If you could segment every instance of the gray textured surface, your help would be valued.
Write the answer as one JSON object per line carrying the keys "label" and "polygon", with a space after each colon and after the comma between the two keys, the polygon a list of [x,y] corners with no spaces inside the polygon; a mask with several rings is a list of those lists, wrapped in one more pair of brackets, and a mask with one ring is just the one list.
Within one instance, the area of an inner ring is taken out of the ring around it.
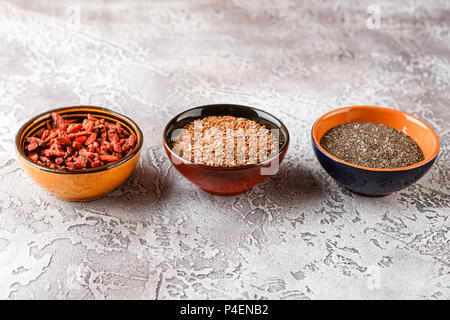
{"label": "gray textured surface", "polygon": [[[73,3],[50,1],[0,1],[0,298],[114,299],[137,298],[268,298],[283,299],[378,298],[450,299],[450,172],[449,168],[450,118],[450,6],[448,1],[379,1],[375,2],[321,1],[302,3],[298,1],[114,1]],[[140,164],[130,180],[107,197],[90,203],[70,203],[58,200],[33,184],[15,161],[13,138],[20,125],[33,115],[56,106],[89,104],[106,106],[134,118],[144,130],[145,143]],[[310,129],[315,119],[333,108],[357,104],[379,105],[402,109],[428,121],[438,132],[442,145],[439,160],[429,173],[412,187],[384,198],[370,199],[353,195],[333,182],[317,163],[310,145]],[[206,194],[181,177],[170,164],[161,147],[162,128],[171,117],[189,107],[222,102],[245,104],[265,109],[282,119],[290,130],[293,141],[280,173],[242,196],[218,197]],[[381,29],[369,30],[366,25],[367,7],[377,3],[381,9]]]}

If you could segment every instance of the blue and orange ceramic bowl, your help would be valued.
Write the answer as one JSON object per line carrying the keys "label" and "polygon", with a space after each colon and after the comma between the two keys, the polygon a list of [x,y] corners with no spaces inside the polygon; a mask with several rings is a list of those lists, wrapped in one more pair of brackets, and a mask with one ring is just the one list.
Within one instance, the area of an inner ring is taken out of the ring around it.
{"label": "blue and orange ceramic bowl", "polygon": [[[16,148],[16,153],[19,161],[25,171],[35,183],[54,195],[59,198],[70,201],[87,201],[97,199],[107,194],[112,191],[125,181],[132,173],[137,165],[143,142],[143,134],[137,124],[127,117],[103,107],[87,106],[75,106],[71,107],[66,107],[50,110],[34,117],[24,124],[19,130],[15,138]],[[45,130],[47,120],[51,120],[51,112],[56,112],[69,122],[78,121],[84,118],[89,114],[99,118],[103,118],[112,123],[120,122],[123,128],[136,135],[137,139],[136,146],[131,154],[114,163],[99,167],[73,171],[54,169],[36,164],[27,157],[24,150],[26,138],[40,134]]]}
{"label": "blue and orange ceramic bowl", "polygon": [[[236,195],[244,192],[267,179],[270,175],[274,174],[278,171],[278,167],[281,163],[285,156],[289,145],[289,132],[283,123],[272,115],[264,111],[252,107],[229,104],[218,104],[214,105],[207,105],[194,108],[185,111],[170,120],[164,130],[163,137],[163,144],[166,152],[170,160],[177,170],[187,179],[207,192],[217,195]],[[235,167],[213,167],[194,163],[181,157],[175,152],[171,148],[175,132],[189,122],[209,116],[224,116],[227,115],[246,118],[264,125],[270,130],[276,128],[279,135],[279,149],[278,153],[263,161],[255,164],[243,165]]]}
{"label": "blue and orange ceramic bowl", "polygon": [[[352,106],[334,110],[320,117],[312,127],[312,145],[318,161],[330,176],[346,188],[357,194],[365,196],[385,196],[405,188],[420,179],[431,167],[435,161],[439,151],[440,143],[437,135],[429,125],[414,116],[398,110],[374,106]],[[334,127],[349,122],[374,122],[389,126],[401,131],[411,137],[418,145],[422,149],[425,159],[419,163],[406,167],[390,169],[382,169],[359,166],[339,159],[329,153],[320,146],[320,140],[327,131]]]}

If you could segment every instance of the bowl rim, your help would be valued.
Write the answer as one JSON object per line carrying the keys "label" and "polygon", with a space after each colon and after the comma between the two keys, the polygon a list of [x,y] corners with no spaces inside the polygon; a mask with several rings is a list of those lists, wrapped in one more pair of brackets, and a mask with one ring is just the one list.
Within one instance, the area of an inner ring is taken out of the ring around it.
{"label": "bowl rim", "polygon": [[[242,105],[226,103],[219,103],[217,104],[211,104],[198,106],[184,110],[169,120],[166,125],[163,131],[163,144],[166,150],[170,152],[171,156],[175,156],[179,160],[185,164],[211,170],[222,170],[227,171],[244,169],[263,166],[267,165],[286,151],[289,145],[290,141],[290,136],[289,132],[287,128],[282,121],[268,112],[258,108]],[[271,122],[277,127],[278,127],[285,132],[286,139],[281,147],[278,151],[278,153],[268,158],[261,162],[254,164],[250,164],[231,167],[211,166],[195,163],[180,156],[174,152],[166,142],[166,137],[169,125],[173,121],[180,116],[185,113],[196,109],[212,107],[223,106],[238,107],[264,113],[277,120],[281,125],[281,127],[277,125],[271,121],[265,120]]]}
{"label": "bowl rim", "polygon": [[[115,168],[123,164],[136,156],[142,150],[144,136],[139,126],[130,118],[124,115],[104,107],[88,105],[78,105],[74,106],[70,106],[60,107],[43,112],[33,117],[22,125],[17,132],[15,138],[15,146],[16,154],[20,156],[21,160],[25,161],[29,165],[40,170],[58,174],[84,174],[100,172]],[[40,118],[47,116],[54,112],[70,110],[77,108],[88,108],[94,110],[98,110],[105,111],[122,118],[135,127],[138,135],[138,143],[132,153],[116,162],[106,165],[98,167],[78,170],[69,170],[55,169],[40,165],[33,162],[27,157],[24,150],[19,147],[21,134],[27,127]]]}
{"label": "bowl rim", "polygon": [[[311,130],[311,134],[315,145],[322,153],[336,161],[349,166],[360,169],[369,171],[382,172],[388,172],[405,171],[417,168],[422,166],[426,164],[435,159],[439,152],[440,147],[440,143],[439,138],[435,131],[432,128],[432,127],[422,120],[406,112],[391,108],[377,106],[359,105],[353,106],[348,106],[335,109],[328,112],[324,114],[316,120]],[[358,109],[366,108],[373,109],[385,112],[387,111],[397,113],[411,117],[427,127],[437,142],[437,144],[431,155],[420,162],[415,164],[404,167],[394,168],[375,168],[357,165],[340,159],[326,151],[320,144],[315,133],[317,125],[325,118],[330,115],[337,112],[345,110]]]}

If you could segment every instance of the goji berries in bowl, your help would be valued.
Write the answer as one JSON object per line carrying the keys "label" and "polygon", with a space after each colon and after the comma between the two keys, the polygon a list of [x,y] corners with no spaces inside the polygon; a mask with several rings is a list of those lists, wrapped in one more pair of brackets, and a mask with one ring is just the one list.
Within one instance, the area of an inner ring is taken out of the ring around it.
{"label": "goji berries in bowl", "polygon": [[89,106],[74,106],[54,109],[33,117],[20,128],[16,136],[16,154],[23,168],[33,181],[57,197],[69,201],[85,201],[97,199],[109,193],[125,181],[135,169],[140,155],[143,141],[143,134],[137,124],[127,117],[103,107]]}
{"label": "goji berries in bowl", "polygon": [[236,195],[244,192],[262,182],[270,176],[276,174],[286,154],[289,144],[289,132],[285,125],[272,115],[262,110],[246,106],[230,104],[217,104],[198,107],[184,111],[169,121],[163,132],[163,145],[168,156],[173,165],[182,175],[205,191],[217,195]]}

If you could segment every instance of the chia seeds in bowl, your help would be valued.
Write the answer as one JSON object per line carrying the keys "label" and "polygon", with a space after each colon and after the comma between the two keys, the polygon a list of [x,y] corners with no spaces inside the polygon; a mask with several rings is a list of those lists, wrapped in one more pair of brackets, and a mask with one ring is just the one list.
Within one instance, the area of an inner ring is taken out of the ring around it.
{"label": "chia seeds in bowl", "polygon": [[388,126],[382,124],[369,122],[349,122],[332,128],[324,134],[320,141],[320,145],[328,152],[334,156],[344,161],[361,166],[373,168],[388,169],[406,167],[420,162],[424,160],[424,155],[422,151],[415,141],[403,132]]}
{"label": "chia seeds in bowl", "polygon": [[351,106],[336,109],[324,114],[314,122],[311,132],[313,150],[320,164],[327,173],[341,185],[359,195],[374,197],[385,196],[404,189],[417,181],[426,174],[433,165],[437,157],[440,145],[438,136],[428,124],[415,116],[396,109],[373,106]]}

